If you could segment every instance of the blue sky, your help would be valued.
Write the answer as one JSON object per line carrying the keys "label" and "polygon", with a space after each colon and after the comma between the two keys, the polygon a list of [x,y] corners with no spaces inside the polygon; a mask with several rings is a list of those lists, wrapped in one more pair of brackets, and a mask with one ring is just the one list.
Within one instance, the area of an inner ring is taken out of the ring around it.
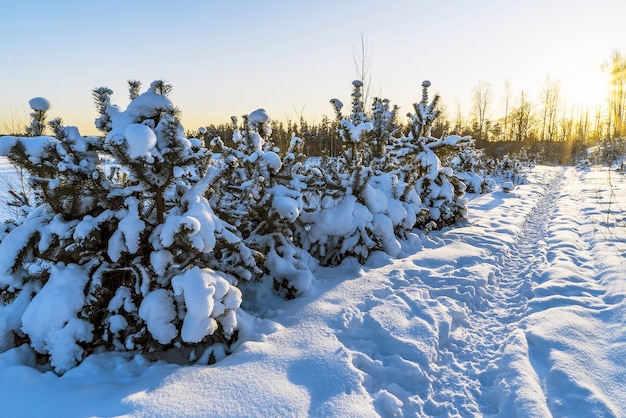
{"label": "blue sky", "polygon": [[492,85],[492,113],[497,114],[504,95],[504,83],[508,80],[513,99],[523,90],[535,101],[547,77],[561,82],[571,101],[598,101],[587,96],[601,96],[600,67],[616,49],[626,53],[626,0],[525,0],[471,0],[303,1],[215,1],[109,0],[105,2],[22,0],[0,4],[2,58],[0,62],[0,123],[12,115],[28,115],[28,99],[44,95],[52,104],[50,116],[61,116],[68,125],[77,125],[85,135],[94,133],[95,108],[90,97],[92,88],[106,85],[114,90],[113,101],[123,107],[128,103],[126,79],[139,79],[147,86],[153,79],[165,79],[174,85],[172,100],[182,111],[185,128],[192,129],[209,123],[222,122],[261,107],[280,120],[304,118],[319,121],[322,114],[332,115],[331,97],[349,102],[350,83],[356,76],[354,57],[364,35],[369,53],[372,92],[390,99],[405,112],[420,98],[420,81],[429,79],[452,115],[459,108],[469,112],[471,90],[480,81]]}

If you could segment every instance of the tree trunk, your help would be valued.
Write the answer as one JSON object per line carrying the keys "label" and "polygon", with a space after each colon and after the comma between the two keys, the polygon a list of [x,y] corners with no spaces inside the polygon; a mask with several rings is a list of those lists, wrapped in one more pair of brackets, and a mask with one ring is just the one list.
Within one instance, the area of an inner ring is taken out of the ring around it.
{"label": "tree trunk", "polygon": [[163,188],[159,186],[156,190],[155,199],[157,215],[157,224],[163,224],[164,222],[165,200],[164,201]]}

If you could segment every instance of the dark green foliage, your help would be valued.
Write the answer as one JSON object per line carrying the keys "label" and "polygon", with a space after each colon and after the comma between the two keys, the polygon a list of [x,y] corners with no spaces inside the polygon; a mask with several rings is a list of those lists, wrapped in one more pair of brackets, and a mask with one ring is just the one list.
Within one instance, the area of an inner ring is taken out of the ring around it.
{"label": "dark green foliage", "polygon": [[[15,142],[9,156],[15,165],[28,171],[37,206],[6,236],[6,243],[17,239],[21,246],[0,245],[8,252],[0,264],[0,295],[4,303],[11,303],[26,291],[35,295],[57,284],[65,274],[76,287],[84,280],[84,301],[75,314],[68,310],[67,323],[81,327],[74,340],[66,344],[71,354],[48,350],[42,336],[32,329],[14,330],[19,339],[29,342],[60,374],[97,349],[138,350],[155,359],[174,348],[180,361],[194,360],[180,353],[197,356],[212,343],[230,344],[236,336],[236,310],[241,302],[237,282],[251,278],[248,268],[254,269],[255,261],[233,228],[215,216],[203,195],[212,179],[207,170],[209,154],[200,141],[186,139],[176,109],[167,98],[172,86],[158,80],[143,94],[137,95],[138,83],[130,82],[131,96],[135,96],[124,113],[110,104],[110,90],[105,88],[93,90],[100,115],[95,124],[107,137],[82,137],[76,128],[64,126],[59,118],[50,122],[55,137],[10,138]],[[183,333],[188,308],[185,292],[197,292],[215,285],[214,306],[223,306],[206,318],[214,325],[204,333]],[[152,294],[172,316],[170,325],[159,324],[149,312],[154,302],[148,304],[144,313],[141,309]],[[57,330],[52,329],[48,335],[52,338]],[[73,305],[82,303],[74,298]]]}

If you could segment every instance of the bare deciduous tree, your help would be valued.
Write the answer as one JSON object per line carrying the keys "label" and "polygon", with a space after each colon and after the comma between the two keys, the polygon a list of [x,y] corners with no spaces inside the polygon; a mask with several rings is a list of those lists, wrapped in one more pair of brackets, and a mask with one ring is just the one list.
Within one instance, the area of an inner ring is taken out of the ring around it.
{"label": "bare deciduous tree", "polygon": [[0,115],[0,132],[11,135],[16,135],[23,134],[24,128],[23,128],[26,124],[28,119],[27,114],[19,115],[13,108],[9,106],[8,110],[4,114]]}
{"label": "bare deciduous tree", "polygon": [[556,136],[558,126],[557,121],[558,109],[560,101],[560,83],[557,81],[553,81],[548,77],[545,85],[542,91],[542,95],[541,100],[542,104],[541,125],[542,130],[541,135],[541,141],[550,140],[554,140]]}
{"label": "bare deciduous tree", "polygon": [[608,123],[608,132],[609,136],[615,138],[624,136],[626,133],[626,56],[616,50],[612,55],[609,62],[605,63],[604,67],[609,73],[610,77],[610,89]]}
{"label": "bare deciduous tree", "polygon": [[522,91],[518,99],[517,104],[512,110],[510,115],[511,125],[511,138],[517,141],[525,141],[530,139],[531,135],[533,118],[532,120],[532,104],[527,98],[526,92]]}
{"label": "bare deciduous tree", "polygon": [[451,132],[459,135],[463,135],[464,131],[464,118],[460,102],[457,99],[456,103],[453,124]]}
{"label": "bare deciduous tree", "polygon": [[504,119],[503,136],[503,140],[505,141],[511,138],[508,136],[509,128],[509,111],[510,89],[510,84],[508,80],[506,80],[505,83],[505,110]]}
{"label": "bare deciduous tree", "polygon": [[491,103],[491,93],[490,84],[485,82],[479,82],[474,87],[472,91],[473,105],[473,111],[475,115],[478,129],[478,137],[481,139],[487,139],[487,132],[485,128],[487,117],[488,108]]}
{"label": "bare deciduous tree", "polygon": [[355,69],[356,79],[360,80],[363,84],[362,93],[363,95],[362,100],[365,108],[368,109],[371,102],[371,49],[367,43],[367,39],[364,33],[361,33],[360,40],[360,45],[358,48],[354,48],[353,57]]}

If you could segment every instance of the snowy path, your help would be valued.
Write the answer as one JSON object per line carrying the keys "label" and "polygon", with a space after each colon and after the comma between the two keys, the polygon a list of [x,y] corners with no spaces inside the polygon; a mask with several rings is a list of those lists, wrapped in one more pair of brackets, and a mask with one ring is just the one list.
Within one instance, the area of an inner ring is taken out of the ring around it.
{"label": "snowy path", "polygon": [[319,268],[312,290],[294,301],[269,300],[261,318],[242,315],[241,343],[231,355],[212,366],[185,367],[148,363],[141,358],[109,353],[90,356],[83,364],[60,377],[31,368],[29,351],[23,347],[0,354],[0,399],[2,416],[260,417],[420,417],[424,416],[571,417],[626,417],[626,176],[599,168],[586,172],[568,168],[537,167],[530,182],[511,193],[496,192],[476,197],[470,202],[470,225],[408,239],[405,258],[393,259],[376,253],[364,267],[350,260],[335,268]]}
{"label": "snowy path", "polygon": [[[377,410],[383,415],[409,416],[415,412],[430,416],[462,415],[467,416],[493,412],[486,396],[498,375],[497,364],[503,355],[504,344],[528,311],[527,301],[531,294],[533,278],[537,275],[547,236],[548,224],[552,216],[562,178],[555,172],[549,174],[544,193],[534,195],[531,207],[515,207],[523,213],[512,213],[495,225],[489,218],[486,226],[480,218],[474,225],[440,234],[422,251],[407,259],[394,261],[391,265],[377,269],[375,275],[390,278],[390,287],[368,297],[368,302],[360,306],[361,312],[353,313],[345,332],[347,345],[358,353],[355,366],[366,373],[365,386],[375,399],[380,399]],[[405,346],[401,339],[389,338],[399,329],[398,319],[405,321],[406,335],[422,335],[424,347]],[[511,225],[520,231],[517,235],[510,234]],[[388,328],[385,323],[396,319]],[[380,334],[371,332],[380,327]],[[393,382],[384,382],[387,375]],[[396,312],[388,311],[396,306]],[[485,206],[492,207],[493,201]]]}
{"label": "snowy path", "polygon": [[[622,416],[626,409],[620,382],[625,382],[623,359],[612,360],[605,348],[610,347],[623,358],[625,331],[615,324],[615,333],[605,333],[607,314],[614,308],[623,315],[623,279],[601,281],[603,274],[611,274],[609,266],[597,266],[595,261],[608,259],[595,247],[598,230],[590,233],[591,192],[598,194],[598,190],[581,190],[581,175],[573,169],[554,169],[545,173],[541,186],[527,196],[525,205],[517,205],[503,211],[501,219],[491,219],[480,215],[482,208],[493,208],[493,202],[479,202],[493,197],[479,197],[472,205],[479,218],[471,226],[434,235],[433,242],[414,256],[371,271],[381,283],[388,279],[388,286],[366,296],[364,302],[344,313],[346,327],[338,336],[354,354],[354,365],[364,373],[363,385],[373,398],[377,411],[384,416],[438,415],[557,416],[579,416],[582,410],[596,416]],[[594,380],[604,382],[608,373],[616,383],[599,387]]]}
{"label": "snowy path", "polygon": [[[497,364],[502,361],[504,347],[519,328],[521,321],[529,314],[529,304],[533,297],[533,288],[536,280],[546,268],[545,259],[549,228],[554,219],[556,204],[559,198],[559,191],[563,183],[562,173],[556,172],[549,180],[543,193],[534,204],[531,210],[525,215],[513,242],[503,248],[501,253],[497,254],[494,275],[487,288],[488,296],[488,307],[486,311],[478,311],[476,317],[476,326],[473,339],[476,343],[472,353],[485,353],[485,358],[478,362],[476,370],[480,378],[481,388],[481,409],[486,413],[497,413],[499,406],[499,399],[489,395],[491,390],[497,383],[498,374]],[[471,355],[467,360],[472,361]]]}
{"label": "snowy path", "polygon": [[[523,220],[519,226],[519,233],[515,234],[513,241],[502,246],[483,244],[479,242],[485,237],[473,237],[479,241],[475,244],[483,248],[490,248],[489,258],[485,256],[487,277],[479,277],[482,281],[486,280],[484,291],[474,305],[468,305],[468,326],[457,334],[456,350],[452,349],[459,366],[454,368],[455,373],[454,380],[465,382],[470,391],[466,394],[472,401],[466,412],[495,413],[499,406],[498,399],[490,399],[489,392],[496,382],[498,371],[497,365],[502,358],[504,346],[518,327],[520,322],[528,313],[528,300],[532,298],[533,279],[538,276],[542,267],[549,224],[553,216],[557,193],[562,183],[562,178],[556,172],[547,177],[546,189],[532,202],[531,209],[519,218]],[[474,240],[460,236],[466,243]],[[481,227],[479,234],[486,233]],[[463,272],[459,270],[458,275],[462,276]],[[452,232],[452,239],[457,239]]]}

